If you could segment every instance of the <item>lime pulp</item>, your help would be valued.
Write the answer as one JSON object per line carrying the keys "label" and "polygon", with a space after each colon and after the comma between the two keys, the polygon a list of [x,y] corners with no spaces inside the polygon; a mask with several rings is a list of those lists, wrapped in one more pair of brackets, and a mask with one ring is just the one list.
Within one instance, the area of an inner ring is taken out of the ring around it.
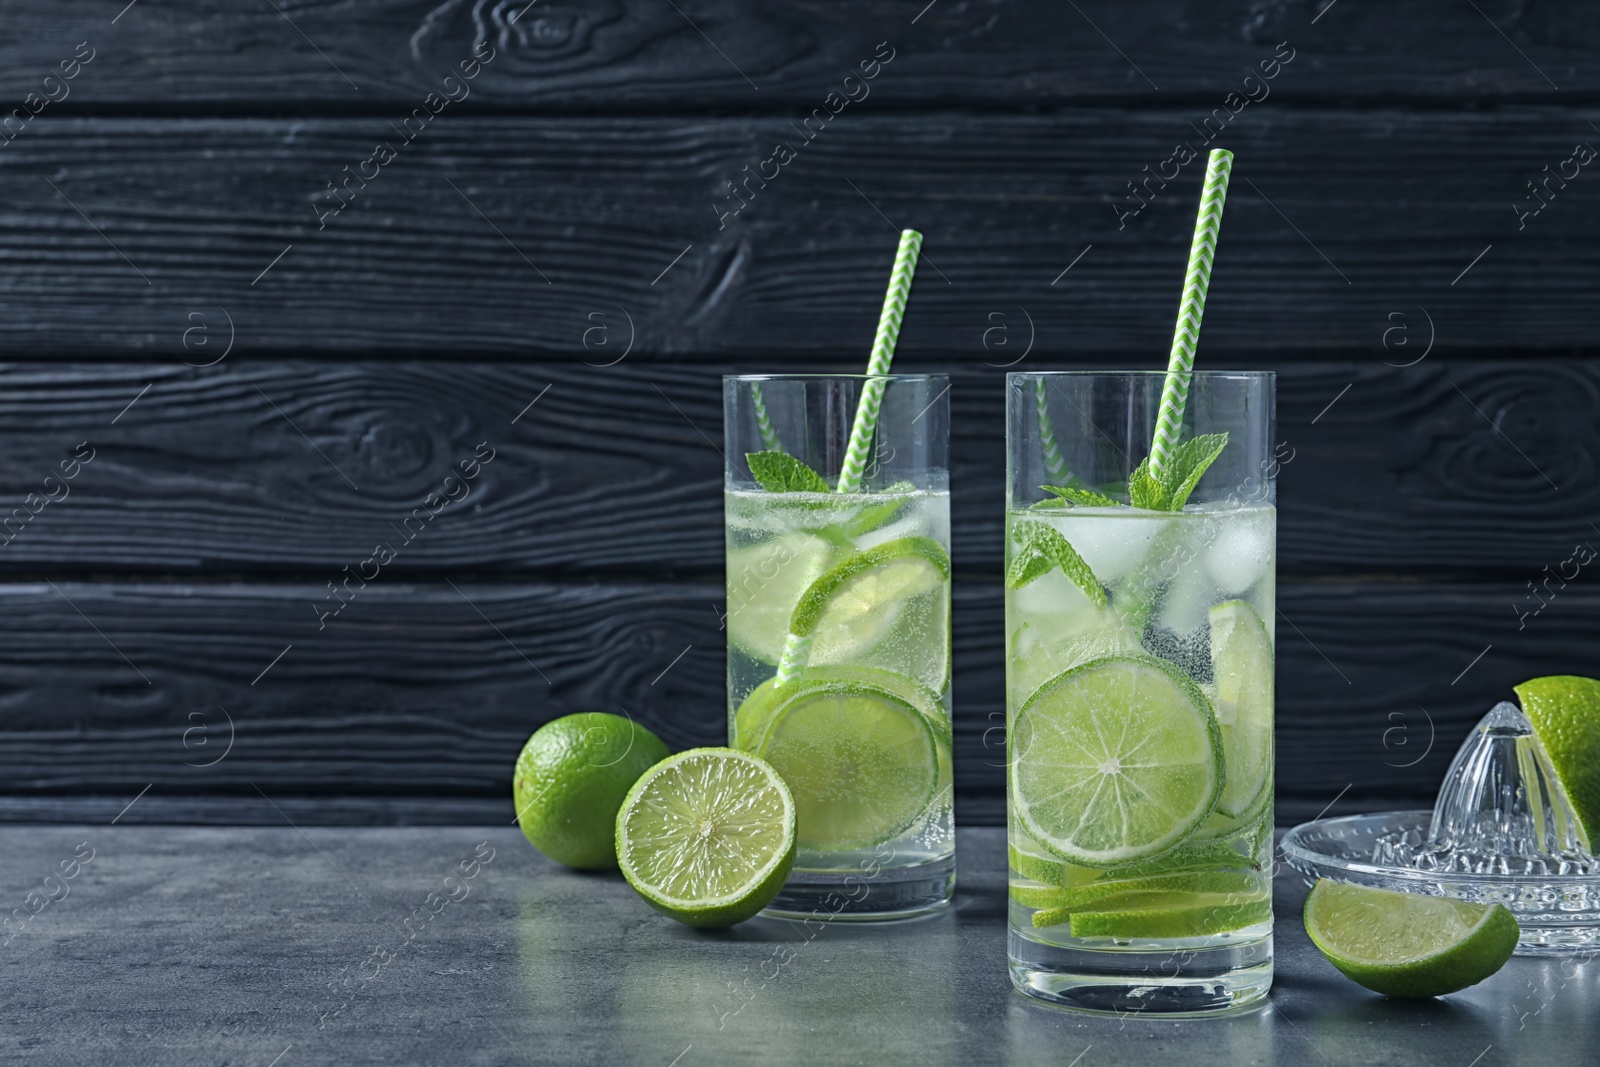
{"label": "lime pulp", "polygon": [[1154,856],[1185,839],[1206,819],[1225,783],[1220,734],[1208,700],[1185,674],[1163,661],[1148,657],[1110,656],[1070,669],[1041,686],[1020,709],[1013,725],[1009,757],[1013,808],[1024,829],[1047,850],[1073,863],[1105,870]]}
{"label": "lime pulp", "polygon": [[617,860],[627,880],[648,903],[677,920],[696,927],[723,927],[752,917],[775,898],[792,867],[796,845],[796,808],[788,787],[772,766],[749,754],[723,748],[702,748],[679,753],[655,765],[634,784],[617,815],[616,834]]}

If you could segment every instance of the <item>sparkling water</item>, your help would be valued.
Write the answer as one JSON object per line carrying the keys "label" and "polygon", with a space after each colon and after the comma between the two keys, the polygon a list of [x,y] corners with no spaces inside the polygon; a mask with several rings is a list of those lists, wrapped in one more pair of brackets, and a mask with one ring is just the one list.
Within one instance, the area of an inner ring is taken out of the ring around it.
{"label": "sparkling water", "polygon": [[[790,687],[805,689],[837,677],[847,696],[857,674],[906,697],[894,707],[908,708],[932,739],[932,765],[914,784],[921,810],[882,840],[854,840],[846,847],[809,847],[805,811],[903,803],[902,783],[862,780],[884,762],[875,746],[891,743],[842,719],[836,738],[806,738],[819,749],[834,741],[831,758],[843,749],[858,752],[824,782],[800,773],[784,774],[802,811],[801,844],[789,884],[773,908],[779,913],[872,918],[920,911],[947,899],[954,872],[950,707],[950,588],[947,576],[899,587],[888,581],[857,583],[836,594]],[[820,580],[866,552],[892,553],[900,545],[933,543],[948,569],[949,493],[918,491],[839,494],[742,490],[726,492],[728,683],[730,745],[776,759],[762,745],[772,732],[772,718],[739,710],[771,699],[796,609]]]}
{"label": "sparkling water", "polygon": [[[1045,999],[1088,1009],[1196,1013],[1245,1006],[1265,996],[1271,977],[1272,734],[1266,730],[1263,750],[1244,754],[1249,762],[1267,765],[1267,781],[1245,812],[1233,817],[1215,809],[1191,834],[1126,869],[1099,870],[1068,862],[1011,819],[1010,957],[1017,984]],[[1239,507],[1217,504],[1164,513],[1123,507],[1015,508],[1008,516],[1008,563],[1025,549],[1022,527],[1043,522],[1066,539],[1107,592],[1106,605],[1099,605],[1059,567],[1006,592],[1008,738],[1014,736],[1017,713],[1046,683],[1075,667],[1106,656],[1161,660],[1179,669],[1213,703],[1217,696],[1209,618],[1218,605],[1246,604],[1274,643],[1276,510],[1268,505]],[[1180,885],[1172,877],[1190,873],[1216,877],[1232,887],[1225,900],[1168,888],[1160,897],[1163,908],[1190,909],[1196,936],[1073,937],[1067,908],[1042,911],[1021,901],[1040,899],[1057,886],[1117,886],[1113,906],[1132,909],[1149,903],[1152,889]],[[1271,654],[1259,676],[1246,681],[1272,697]],[[1102,718],[1115,723],[1126,709],[1106,706]],[[1255,917],[1241,926],[1241,913]],[[1219,722],[1227,710],[1217,703]]]}

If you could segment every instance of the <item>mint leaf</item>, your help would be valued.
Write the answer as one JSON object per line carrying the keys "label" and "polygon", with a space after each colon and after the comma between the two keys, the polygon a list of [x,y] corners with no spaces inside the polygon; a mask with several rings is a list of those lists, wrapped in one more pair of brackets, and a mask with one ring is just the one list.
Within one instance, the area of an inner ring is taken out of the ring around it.
{"label": "mint leaf", "polygon": [[1006,579],[1007,587],[1013,590],[1020,589],[1052,569],[1053,563],[1039,550],[1029,543],[1021,543],[1018,548],[1007,570]]}
{"label": "mint leaf", "polygon": [[802,462],[786,453],[775,451],[746,453],[746,458],[754,478],[762,488],[770,492],[828,492],[832,489],[821,476]]}
{"label": "mint leaf", "polygon": [[[1104,494],[1087,489],[1069,486],[1055,486],[1045,485],[1040,487],[1047,492],[1051,493],[1068,505],[1089,506],[1116,506],[1119,502]],[[1052,506],[1062,506],[1052,502]]]}
{"label": "mint leaf", "polygon": [[[908,495],[900,498],[873,504],[864,509],[846,524],[847,528],[852,535],[858,536],[880,528],[896,517],[909,501]],[[880,491],[885,494],[909,494],[916,491],[916,486],[911,482],[903,480],[892,484]]]}
{"label": "mint leaf", "polygon": [[1196,436],[1180,445],[1173,453],[1166,486],[1169,496],[1168,509],[1175,511],[1182,509],[1199,480],[1225,447],[1229,436],[1225,433]]}
{"label": "mint leaf", "polygon": [[1148,510],[1168,510],[1168,492],[1149,471],[1149,461],[1147,457],[1130,476],[1128,482],[1130,501],[1133,507]]}
{"label": "mint leaf", "polygon": [[1098,608],[1106,605],[1105,590],[1088,565],[1062,534],[1044,523],[1030,522],[1013,527],[1013,536],[1017,543],[1017,551],[1007,572],[1008,586],[1018,590],[1057,566],[1082,590]]}

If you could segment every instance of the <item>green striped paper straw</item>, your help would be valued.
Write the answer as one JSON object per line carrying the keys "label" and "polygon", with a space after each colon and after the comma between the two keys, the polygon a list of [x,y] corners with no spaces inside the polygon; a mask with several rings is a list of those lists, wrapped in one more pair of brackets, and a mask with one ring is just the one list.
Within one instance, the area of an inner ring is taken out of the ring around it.
{"label": "green striped paper straw", "polygon": [[1214,255],[1233,158],[1233,153],[1216,148],[1210,152],[1181,301],[1149,459],[1150,474],[1161,480],[1179,439]]}
{"label": "green striped paper straw", "polygon": [[860,486],[868,453],[875,430],[886,382],[881,377],[889,372],[923,237],[917,230],[903,230],[901,235],[866,374],[871,376],[863,387],[836,490],[841,493],[856,491]]}
{"label": "green striped paper straw", "polygon": [[782,451],[781,441],[771,421],[764,403],[763,395],[759,383],[752,383],[751,388],[754,412],[758,430],[764,449],[771,451]]}
{"label": "green striped paper straw", "polygon": [[1067,468],[1056,441],[1048,413],[1045,382],[1041,377],[1035,380],[1036,412],[1047,475],[1053,483],[1061,484],[1067,472]]}
{"label": "green striped paper straw", "polygon": [[[867,456],[875,431],[886,382],[883,377],[889,372],[923,237],[918,231],[904,230],[901,235],[867,371],[869,377],[863,387],[836,490],[840,493],[855,492],[860,486]],[[801,637],[791,632],[787,637],[776,675],[776,684],[780,686],[791,682],[808,662],[813,637]]]}

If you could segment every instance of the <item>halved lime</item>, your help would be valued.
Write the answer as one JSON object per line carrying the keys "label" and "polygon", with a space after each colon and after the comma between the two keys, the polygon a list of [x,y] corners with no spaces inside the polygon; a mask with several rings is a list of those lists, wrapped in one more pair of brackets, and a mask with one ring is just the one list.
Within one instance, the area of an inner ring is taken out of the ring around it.
{"label": "halved lime", "polygon": [[1578,676],[1551,676],[1532,679],[1513,688],[1570,801],[1592,852],[1600,847],[1600,680]]}
{"label": "halved lime", "polygon": [[796,636],[814,638],[809,662],[820,665],[869,663],[913,676],[931,688],[942,692],[947,680],[949,652],[948,589],[950,566],[947,551],[934,539],[917,536],[897,539],[849,556],[811,584],[796,605],[788,627]]}
{"label": "halved lime", "polygon": [[1374,991],[1397,997],[1434,997],[1463,989],[1492,975],[1511,957],[1519,939],[1519,927],[1509,910],[1499,904],[1479,904],[1448,898],[1392,891],[1318,879],[1307,899],[1304,911],[1305,930],[1319,950],[1347,977]]}
{"label": "halved lime", "polygon": [[616,842],[619,865],[631,886],[650,904],[678,921],[697,927],[722,927],[749,919],[778,894],[792,866],[796,848],[796,808],[788,787],[769,764],[751,755],[724,748],[700,748],[670,756],[647,771],[630,790],[616,819]]}
{"label": "halved lime", "polygon": [[764,685],[755,691],[734,716],[737,744],[770,762],[790,785],[797,806],[799,846],[810,851],[838,851],[869,847],[898,836],[925,814],[941,784],[941,754],[949,748],[949,722],[928,713],[939,706],[937,698],[915,681],[874,669],[810,668],[784,686]]}
{"label": "halved lime", "polygon": [[1152,857],[1181,842],[1207,817],[1223,786],[1224,773],[1218,729],[1207,699],[1187,676],[1166,662],[1148,657],[1109,656],[1069,670],[1041,686],[1016,715],[1010,739],[1011,798],[1018,819],[1028,833],[1051,852],[1076,864],[1105,869]]}
{"label": "halved lime", "polygon": [[787,637],[792,609],[813,580],[840,561],[851,548],[849,540],[835,526],[812,530],[798,530],[758,542],[730,547],[727,553],[727,623],[730,642],[749,655],[767,664],[778,664]]}
{"label": "halved lime", "polygon": [[1034,917],[1035,926],[1055,925],[1068,920],[1073,937],[1108,937],[1120,939],[1205,937],[1239,930],[1271,919],[1271,901],[1264,893],[1253,898],[1243,894],[1229,893],[1145,892],[1114,898],[1093,911],[1077,910],[1060,913],[1037,912]]}
{"label": "halved lime", "polygon": [[1273,767],[1274,657],[1271,639],[1257,612],[1245,601],[1235,600],[1213,605],[1209,610],[1211,653],[1216,694],[1214,709],[1221,734],[1228,781],[1216,805],[1226,815],[1239,816],[1251,809],[1267,789]]}

